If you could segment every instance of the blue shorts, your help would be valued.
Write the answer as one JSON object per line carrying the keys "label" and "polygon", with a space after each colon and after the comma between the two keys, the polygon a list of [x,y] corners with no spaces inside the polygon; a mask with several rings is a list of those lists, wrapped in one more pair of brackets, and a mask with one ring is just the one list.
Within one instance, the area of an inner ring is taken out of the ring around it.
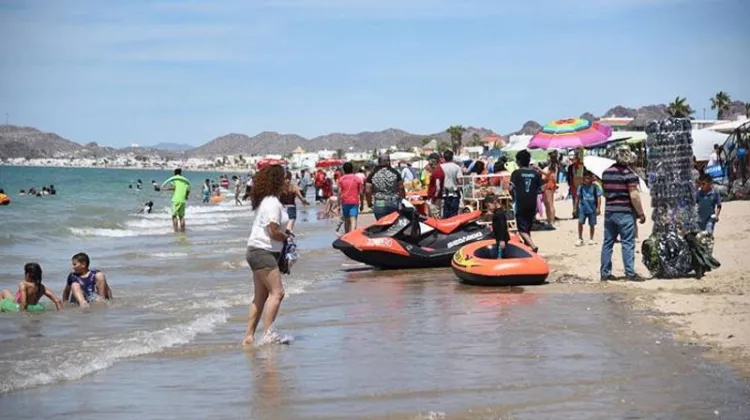
{"label": "blue shorts", "polygon": [[343,204],[342,207],[342,217],[344,218],[348,217],[352,218],[356,218],[358,216],[359,212],[359,204]]}
{"label": "blue shorts", "polygon": [[590,226],[595,226],[597,223],[597,217],[596,213],[587,213],[585,214],[579,210],[578,215],[579,224],[584,225],[587,219],[588,219],[588,221]]}
{"label": "blue shorts", "polygon": [[290,220],[296,220],[297,216],[297,209],[295,205],[289,205],[285,206],[288,216]]}

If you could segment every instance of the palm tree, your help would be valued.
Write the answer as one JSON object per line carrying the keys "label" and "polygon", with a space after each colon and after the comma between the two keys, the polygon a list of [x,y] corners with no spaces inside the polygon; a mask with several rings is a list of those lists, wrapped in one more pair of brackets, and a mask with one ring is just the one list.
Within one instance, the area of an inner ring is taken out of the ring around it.
{"label": "palm tree", "polygon": [[454,153],[458,153],[458,149],[462,146],[462,137],[466,130],[463,126],[459,125],[454,125],[456,126],[451,126],[445,131],[450,134],[451,138],[451,145],[453,149]]}
{"label": "palm tree", "polygon": [[749,118],[750,118],[750,102],[746,103],[745,104],[745,109],[746,117]]}
{"label": "palm tree", "polygon": [[694,113],[694,111],[687,102],[687,99],[677,96],[673,102],[668,105],[667,111],[670,116],[677,118],[687,118]]}
{"label": "palm tree", "polygon": [[714,97],[710,99],[711,105],[711,110],[717,110],[717,120],[723,120],[724,114],[725,112],[729,111],[730,107],[731,100],[730,95],[723,91],[719,91]]}
{"label": "palm tree", "polygon": [[477,133],[473,133],[471,137],[472,139],[471,145],[474,146],[478,146],[482,145],[482,141],[481,136]]}

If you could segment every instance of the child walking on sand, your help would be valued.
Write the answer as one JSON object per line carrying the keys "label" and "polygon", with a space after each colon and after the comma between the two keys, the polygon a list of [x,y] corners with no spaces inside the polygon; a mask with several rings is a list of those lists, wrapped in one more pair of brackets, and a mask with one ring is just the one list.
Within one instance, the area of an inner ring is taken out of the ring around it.
{"label": "child walking on sand", "polygon": [[707,231],[710,235],[714,234],[715,225],[719,222],[719,218],[722,208],[721,198],[719,193],[713,186],[713,178],[709,175],[705,174],[699,178],[699,190],[696,194],[696,202],[698,206],[698,213],[699,217],[698,222],[700,229]]}
{"label": "child walking on sand", "polygon": [[584,245],[583,236],[583,227],[587,220],[588,220],[590,234],[589,245],[595,244],[594,236],[595,234],[595,228],[597,221],[597,216],[601,214],[601,201],[602,191],[597,185],[593,183],[593,174],[588,171],[584,172],[583,183],[578,187],[574,207],[577,211],[578,221],[578,239],[575,245],[580,246]]}
{"label": "child walking on sand", "polygon": [[0,292],[0,299],[8,299],[19,305],[19,310],[22,312],[26,311],[29,305],[37,305],[42,296],[46,296],[54,303],[57,310],[59,311],[63,309],[60,300],[55,296],[53,292],[46,288],[42,283],[42,269],[38,263],[32,262],[24,265],[24,280],[18,286],[18,290],[15,295],[7,289]]}

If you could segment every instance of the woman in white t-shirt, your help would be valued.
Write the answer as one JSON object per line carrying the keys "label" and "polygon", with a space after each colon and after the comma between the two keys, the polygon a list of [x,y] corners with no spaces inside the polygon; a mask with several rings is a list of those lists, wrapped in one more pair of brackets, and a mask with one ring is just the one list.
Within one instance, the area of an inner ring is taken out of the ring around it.
{"label": "woman in white t-shirt", "polygon": [[254,297],[249,309],[249,316],[246,334],[242,344],[249,345],[253,343],[260,316],[265,308],[266,312],[264,320],[264,335],[268,334],[276,318],[281,302],[285,296],[278,263],[283,244],[287,237],[285,229],[289,220],[286,210],[279,199],[284,187],[284,169],[278,165],[272,165],[265,168],[255,176],[253,188],[251,192],[251,202],[255,215],[250,235],[247,242],[246,259],[253,273],[254,289]]}

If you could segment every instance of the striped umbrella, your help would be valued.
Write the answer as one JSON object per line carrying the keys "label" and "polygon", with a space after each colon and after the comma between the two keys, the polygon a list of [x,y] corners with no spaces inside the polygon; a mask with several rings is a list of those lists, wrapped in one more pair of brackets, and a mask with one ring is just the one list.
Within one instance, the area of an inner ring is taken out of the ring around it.
{"label": "striped umbrella", "polygon": [[538,132],[533,136],[528,146],[529,149],[569,149],[581,147],[589,147],[605,141],[611,136],[612,132],[611,128],[607,125],[585,119],[577,118],[571,118],[552,121],[546,125]]}

